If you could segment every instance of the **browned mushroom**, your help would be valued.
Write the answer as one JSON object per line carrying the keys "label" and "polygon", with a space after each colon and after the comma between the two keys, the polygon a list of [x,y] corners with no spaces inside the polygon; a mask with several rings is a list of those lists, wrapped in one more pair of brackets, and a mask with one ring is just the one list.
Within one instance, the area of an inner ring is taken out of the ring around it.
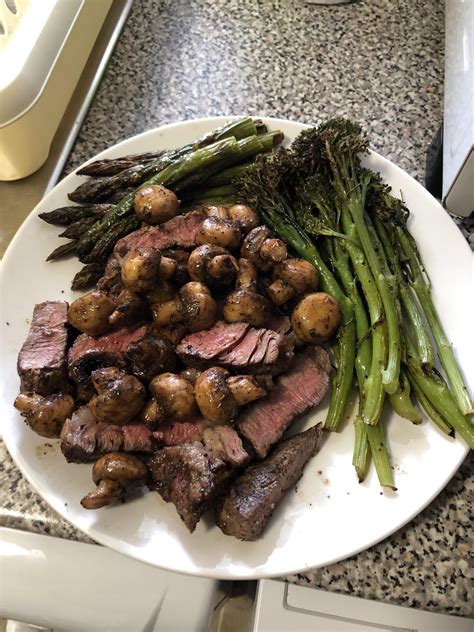
{"label": "browned mushroom", "polygon": [[21,414],[30,428],[43,437],[52,438],[59,437],[64,423],[72,414],[74,407],[74,401],[72,397],[68,395],[56,394],[44,397],[35,393],[20,393],[15,400],[14,405]]}
{"label": "browned mushroom", "polygon": [[71,325],[83,333],[91,335],[99,335],[106,332],[111,326],[108,319],[115,309],[115,303],[105,292],[94,290],[77,299],[69,306],[68,313],[68,320]]}
{"label": "browned mushroom", "polygon": [[218,424],[224,423],[231,420],[237,415],[238,409],[237,403],[227,384],[226,380],[230,373],[221,367],[213,367],[200,374],[195,383],[195,396],[197,404],[203,416],[207,419]]}
{"label": "browned mushroom", "polygon": [[162,327],[183,321],[182,307],[181,302],[176,292],[176,288],[170,283],[166,281],[162,281],[147,295],[150,305],[154,322],[157,327]]}
{"label": "browned mushroom", "polygon": [[130,366],[131,372],[144,382],[148,382],[155,376],[161,373],[174,370],[176,363],[176,356],[172,346],[169,341],[163,338],[156,338],[150,335],[148,335],[130,344],[125,354]]}
{"label": "browned mushroom", "polygon": [[197,244],[209,244],[216,245],[231,250],[237,248],[240,244],[242,236],[239,225],[235,222],[219,217],[213,216],[205,219],[197,236]]}
{"label": "browned mushroom", "polygon": [[207,285],[212,288],[228,287],[234,283],[238,268],[237,260],[225,249],[211,244],[205,244],[194,249],[189,258],[188,263],[188,269],[190,277],[194,281],[199,281]]}
{"label": "browned mushroom", "polygon": [[228,377],[226,381],[229,389],[237,402],[238,406],[242,406],[263,397],[267,394],[267,389],[262,386],[262,381],[260,384],[256,376],[248,375],[237,375]]}
{"label": "browned mushroom", "polygon": [[228,211],[227,207],[215,205],[206,205],[202,207],[204,212],[207,217],[217,217],[225,219],[229,219]]}
{"label": "browned mushroom", "polygon": [[334,334],[340,323],[342,315],[340,306],[336,299],[327,293],[321,292],[306,295],[297,305],[292,312],[291,320],[291,324],[294,331],[300,340],[309,344],[320,344],[326,341]]}
{"label": "browned mushroom", "polygon": [[97,489],[86,495],[81,501],[81,505],[87,509],[96,509],[111,504],[120,498],[125,494],[127,487],[140,485],[145,483],[149,475],[148,469],[144,463],[137,457],[130,454],[118,452],[111,452],[99,458],[93,466],[92,475],[94,483],[98,486]]}
{"label": "browned mushroom", "polygon": [[131,420],[143,407],[145,400],[145,388],[135,376],[129,375],[115,367],[96,369],[91,375],[93,384],[98,394],[91,399],[88,405],[94,417],[98,421],[110,424],[123,424]]}
{"label": "browned mushroom", "polygon": [[287,259],[277,264],[273,269],[273,281],[267,288],[267,293],[275,304],[280,306],[293,298],[298,297],[310,292],[314,292],[317,288],[318,282],[318,275],[316,269],[308,262],[302,259]]}
{"label": "browned mushroom", "polygon": [[236,290],[247,290],[255,293],[257,289],[257,269],[254,263],[248,259],[240,258],[238,261],[238,268],[239,268],[236,280]]}
{"label": "browned mushroom", "polygon": [[185,325],[190,332],[196,332],[201,330],[210,328],[216,320],[216,316],[217,308],[216,303],[209,290],[203,283],[197,282],[190,282],[182,286],[179,292],[179,296],[181,301],[181,308],[184,315],[183,320]]}
{"label": "browned mushroom", "polygon": [[258,226],[259,222],[258,215],[249,206],[242,204],[236,204],[228,208],[228,215],[230,219],[239,224],[243,233],[247,233]]}
{"label": "browned mushroom", "polygon": [[139,293],[145,293],[152,289],[157,283],[160,268],[161,258],[161,252],[157,249],[142,246],[144,247],[137,247],[131,250],[126,254],[121,263],[121,273],[122,279],[125,285],[134,292]]}
{"label": "browned mushroom", "polygon": [[237,290],[229,294],[224,301],[223,311],[224,319],[228,322],[245,322],[257,327],[262,327],[267,323],[271,314],[270,305],[266,298],[259,294],[245,290]]}
{"label": "browned mushroom", "polygon": [[164,411],[166,416],[172,417],[178,420],[185,420],[195,415],[197,411],[194,395],[194,387],[189,381],[178,375],[173,373],[163,373],[152,380],[149,386],[150,391],[155,399]]}
{"label": "browned mushroom", "polygon": [[139,189],[135,195],[134,202],[134,208],[135,212],[142,221],[152,225],[160,224],[174,217],[179,212],[179,201],[175,194],[170,190],[160,185],[146,185]]}
{"label": "browned mushroom", "polygon": [[275,263],[282,261],[287,258],[287,250],[285,244],[280,239],[274,238],[270,230],[265,226],[258,226],[250,231],[245,238],[241,248],[241,257],[251,260],[259,269],[266,271],[271,269]]}

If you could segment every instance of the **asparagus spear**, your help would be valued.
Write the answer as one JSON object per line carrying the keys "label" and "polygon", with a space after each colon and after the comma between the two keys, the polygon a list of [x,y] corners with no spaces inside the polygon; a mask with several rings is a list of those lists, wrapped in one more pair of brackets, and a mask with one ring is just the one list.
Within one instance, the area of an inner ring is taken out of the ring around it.
{"label": "asparagus spear", "polygon": [[[145,184],[159,184],[169,186],[198,171],[205,173],[209,166],[228,157],[237,148],[237,141],[233,138],[229,138],[197,150],[185,156],[171,164],[162,171],[148,180]],[[117,205],[112,208],[82,236],[78,244],[78,251],[80,255],[84,255],[90,251],[102,234],[116,222],[132,212],[134,199],[134,194],[130,193],[121,200]]]}
{"label": "asparagus spear", "polygon": [[466,415],[474,414],[474,410],[470,395],[455,357],[452,347],[447,338],[432,299],[429,284],[424,275],[421,263],[421,258],[417,246],[407,230],[401,227],[396,227],[396,236],[406,259],[405,265],[411,280],[411,284],[417,296],[433,335],[437,348],[439,359],[444,370],[452,390],[453,396],[462,413]]}
{"label": "asparagus spear", "polygon": [[98,280],[102,277],[105,269],[105,262],[100,263],[91,263],[84,266],[74,277],[70,288],[74,291],[83,290],[96,284]]}
{"label": "asparagus spear", "polygon": [[166,152],[162,150],[152,152],[148,152],[128,155],[113,159],[107,159],[97,160],[90,163],[76,172],[77,175],[83,175],[99,177],[115,175],[120,172],[131,167],[158,159]]}
{"label": "asparagus spear", "polygon": [[96,221],[96,217],[87,217],[71,224],[61,233],[58,236],[62,238],[77,239]]}
{"label": "asparagus spear", "polygon": [[78,206],[71,206],[61,207],[49,212],[40,213],[39,216],[42,220],[50,224],[62,226],[67,226],[87,217],[100,216],[110,209],[110,204],[96,204],[98,205]]}
{"label": "asparagus spear", "polygon": [[61,245],[51,252],[49,256],[47,257],[46,261],[51,261],[60,259],[70,255],[77,254],[77,241],[70,241]]}
{"label": "asparagus spear", "polygon": [[92,202],[106,199],[117,189],[132,186],[136,187],[162,171],[167,167],[184,156],[220,140],[233,137],[237,140],[256,134],[256,128],[251,118],[247,117],[232,122],[205,135],[196,141],[176,150],[169,151],[156,160],[141,164],[135,165],[113,176],[91,179],[80,185],[68,195],[73,202]]}
{"label": "asparagus spear", "polygon": [[365,425],[359,414],[354,423],[355,437],[354,443],[352,463],[356,471],[359,482],[363,482],[367,474],[370,462],[370,456],[371,456],[366,424]]}
{"label": "asparagus spear", "polygon": [[109,226],[101,235],[91,250],[86,254],[82,254],[79,258],[82,263],[97,263],[104,262],[111,253],[116,242],[122,237],[137,229],[141,223],[139,219],[134,213],[121,218]]}

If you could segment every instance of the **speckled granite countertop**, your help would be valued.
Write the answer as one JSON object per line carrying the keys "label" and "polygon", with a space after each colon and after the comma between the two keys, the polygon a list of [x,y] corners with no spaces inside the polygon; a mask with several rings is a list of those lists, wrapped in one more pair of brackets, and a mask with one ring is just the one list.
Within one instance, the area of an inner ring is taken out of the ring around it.
{"label": "speckled granite countertop", "polygon": [[[422,182],[426,151],[442,120],[444,13],[440,0],[369,0],[338,7],[321,7],[300,1],[204,0],[163,1],[137,0],[67,165],[66,173],[93,155],[120,140],[165,123],[209,115],[248,113],[289,118],[311,123],[338,113],[358,119],[369,132],[373,147]],[[287,578],[293,582],[402,605],[467,616],[474,614],[469,598],[468,556],[472,546],[470,527],[472,517],[473,459],[469,457],[446,488],[426,510],[391,538],[354,557],[332,566]],[[87,542],[87,538],[56,515],[28,485],[1,444],[0,449],[0,524]]]}

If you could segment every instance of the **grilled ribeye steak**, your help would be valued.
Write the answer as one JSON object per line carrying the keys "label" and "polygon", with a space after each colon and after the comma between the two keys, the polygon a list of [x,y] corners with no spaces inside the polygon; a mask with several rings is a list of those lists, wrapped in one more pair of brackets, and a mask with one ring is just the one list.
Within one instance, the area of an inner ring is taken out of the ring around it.
{"label": "grilled ribeye steak", "polygon": [[133,344],[147,335],[147,329],[145,325],[131,327],[124,327],[110,333],[95,337],[82,333],[75,341],[69,351],[68,356],[69,373],[71,378],[80,388],[80,396],[85,399],[93,395],[94,391],[90,376],[92,371],[99,368],[112,367],[125,368],[126,364],[125,354]]}
{"label": "grilled ribeye steak", "polygon": [[64,423],[61,434],[61,449],[68,462],[83,463],[96,459],[99,455],[115,451],[152,453],[157,447],[157,442],[153,437],[152,433],[146,425],[138,423],[133,423],[120,426],[97,422],[87,406],[83,406],[74,412],[71,418]]}
{"label": "grilled ribeye steak", "polygon": [[311,408],[319,404],[329,389],[329,379],[331,367],[328,355],[322,347],[314,347],[297,356],[288,371],[276,379],[275,385],[267,397],[252,404],[241,414],[237,421],[237,428],[239,432],[251,445],[260,458],[264,458],[272,445],[276,443],[294,420],[305,413]]}
{"label": "grilled ribeye steak", "polygon": [[216,522],[224,533],[246,541],[250,541],[258,539],[264,530],[273,511],[282,498],[286,491],[295,485],[302,475],[305,464],[315,454],[322,428],[321,423],[287,440],[279,445],[272,454],[263,461],[250,467],[232,483],[225,496],[219,503]]}
{"label": "grilled ribeye steak", "polygon": [[17,366],[18,373],[21,379],[21,392],[34,392],[40,395],[45,396],[61,392],[69,392],[70,388],[67,372],[67,343],[68,339],[67,320],[68,303],[62,301],[46,301],[35,306],[28,336],[21,349],[18,357]]}
{"label": "grilled ribeye steak", "polygon": [[119,240],[115,245],[114,252],[119,260],[125,256],[129,251],[135,248],[142,247],[162,250],[170,248],[191,248],[197,246],[197,236],[206,217],[201,211],[192,211],[183,215],[179,215],[158,226],[150,226],[136,230]]}
{"label": "grilled ribeye steak", "polygon": [[224,321],[219,321],[209,329],[185,336],[176,349],[177,354],[186,365],[202,369],[217,365],[241,372],[254,373],[270,373],[275,374],[285,369],[291,361],[293,354],[293,346],[285,336],[272,330],[262,328],[258,329],[251,327],[245,323],[228,323]]}
{"label": "grilled ribeye steak", "polygon": [[213,425],[205,428],[202,437],[202,441],[207,450],[233,467],[241,467],[247,464],[250,458],[243,446],[241,439],[233,427],[227,423],[220,425]]}
{"label": "grilled ribeye steak", "polygon": [[149,484],[150,489],[157,491],[166,502],[172,502],[189,531],[193,532],[202,515],[212,506],[216,497],[221,494],[223,489],[230,477],[232,470],[226,466],[222,460],[210,454],[200,444],[187,444],[182,446],[166,447],[156,452],[148,462],[153,482]]}

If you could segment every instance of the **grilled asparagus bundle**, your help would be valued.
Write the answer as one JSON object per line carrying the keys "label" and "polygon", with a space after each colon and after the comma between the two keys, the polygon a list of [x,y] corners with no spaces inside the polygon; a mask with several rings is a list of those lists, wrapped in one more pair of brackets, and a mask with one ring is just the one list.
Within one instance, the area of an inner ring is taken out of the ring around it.
{"label": "grilled asparagus bundle", "polygon": [[139,227],[141,221],[134,212],[134,202],[137,189],[152,185],[162,185],[178,193],[186,203],[216,200],[215,187],[225,185],[225,190],[220,199],[230,204],[236,199],[230,182],[250,164],[257,154],[268,152],[283,140],[282,132],[268,132],[261,121],[246,117],[231,122],[176,150],[131,155],[116,159],[95,161],[80,170],[77,174],[92,176],[68,195],[70,199],[84,205],[64,207],[40,214],[41,219],[49,223],[67,227],[59,236],[72,240],[55,249],[48,257],[50,261],[74,255],[87,265],[73,279],[73,289],[81,289],[96,281],[117,240]]}

